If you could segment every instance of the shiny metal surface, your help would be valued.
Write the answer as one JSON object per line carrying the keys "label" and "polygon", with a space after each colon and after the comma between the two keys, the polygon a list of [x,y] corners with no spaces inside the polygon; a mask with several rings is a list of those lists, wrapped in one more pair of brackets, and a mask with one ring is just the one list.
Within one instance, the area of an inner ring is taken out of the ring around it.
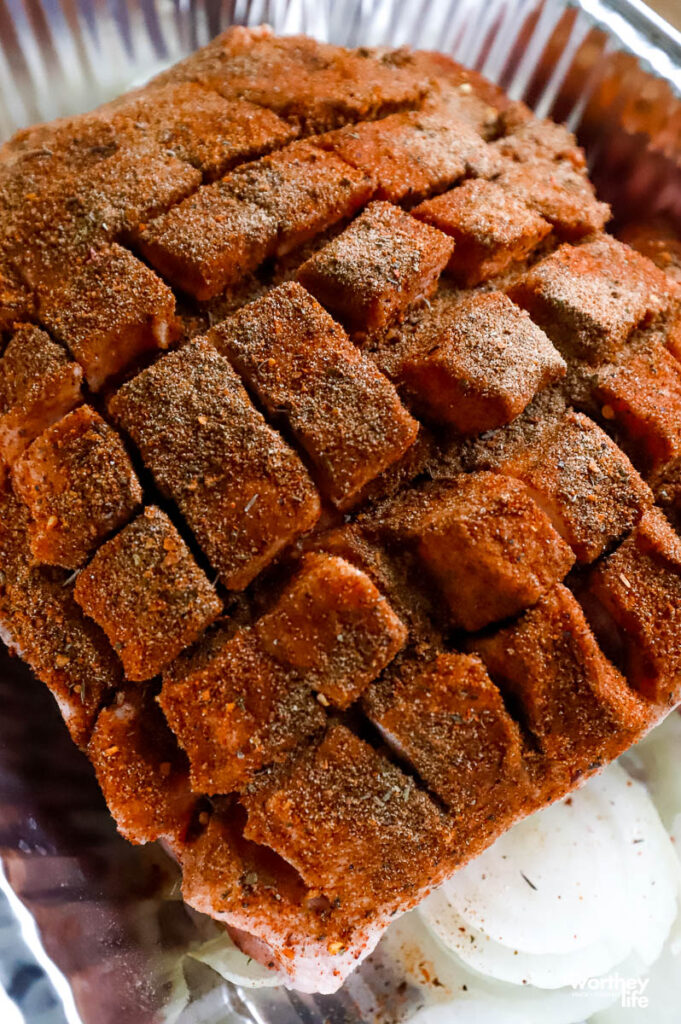
{"label": "shiny metal surface", "polygon": [[[503,84],[517,99],[527,95],[543,57],[553,51],[550,71],[536,99],[543,113],[551,108],[571,67],[581,64],[600,74],[604,57],[618,50],[629,50],[647,66],[681,88],[681,37],[638,0],[581,0],[580,4],[560,0],[389,0],[197,0],[0,0],[0,139],[23,125],[91,107],[207,41],[230,24],[256,24],[267,20],[279,33],[303,32],[346,45],[390,43],[439,48]],[[603,26],[608,37],[600,40],[594,26]],[[580,90],[574,101],[583,104],[586,95]]]}
{"label": "shiny metal surface", "polygon": [[[0,0],[0,141],[22,125],[93,107],[204,43],[227,25],[270,22],[278,33],[305,32],[340,44],[403,44],[440,49],[502,84],[515,98],[525,98],[540,115],[567,121],[586,145],[593,175],[603,197],[612,202],[617,218],[662,210],[681,221],[681,37],[635,0],[323,0]],[[5,875],[0,884],[23,900],[27,916],[0,905],[0,980],[21,1006],[26,1024],[150,1024],[161,1019],[169,970],[194,939],[210,936],[213,925],[189,911],[178,898],[176,867],[157,849],[132,848],[116,834],[87,761],[72,745],[49,694],[18,661],[0,652],[0,855]],[[314,1024],[398,1019],[419,996],[409,991],[400,1006],[394,1001],[400,978],[381,958],[367,963],[335,997],[316,997],[266,990],[239,992],[199,966],[192,973],[193,1003],[180,1017],[181,1024]]]}

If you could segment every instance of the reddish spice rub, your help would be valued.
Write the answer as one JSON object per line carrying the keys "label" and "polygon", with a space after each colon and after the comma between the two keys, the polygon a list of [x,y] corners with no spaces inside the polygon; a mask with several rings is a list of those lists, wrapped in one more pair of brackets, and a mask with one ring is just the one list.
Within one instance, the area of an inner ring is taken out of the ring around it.
{"label": "reddish spice rub", "polygon": [[572,548],[580,562],[591,562],[635,525],[652,503],[651,492],[624,454],[604,432],[586,416],[569,411],[542,439],[542,450],[520,452],[509,449],[507,457],[502,454],[497,467],[505,474],[515,477],[525,483],[534,499],[550,518],[558,532]]}
{"label": "reddish spice rub", "polygon": [[282,594],[273,609],[256,623],[255,630],[262,645],[274,659],[288,668],[298,671],[307,684],[317,690],[321,704],[347,708],[394,657],[406,642],[407,632],[404,625],[367,575],[341,558],[318,554],[307,554],[299,572]]}
{"label": "reddish spice rub", "polygon": [[324,152],[311,142],[300,141],[256,162],[239,167],[231,177],[231,185],[238,199],[260,205],[274,220],[277,226],[276,254],[281,256],[342,220],[355,214],[372,195],[374,188],[373,180],[361,170],[356,169],[331,152]]}
{"label": "reddish spice rub", "polygon": [[43,297],[40,307],[41,322],[67,347],[82,366],[90,388],[97,392],[110,378],[118,375],[131,364],[137,362],[146,352],[167,348],[174,338],[176,328],[174,318],[175,300],[171,291],[156,275],[124,248],[115,244],[96,253]]}
{"label": "reddish spice rub", "polygon": [[31,550],[36,562],[76,569],[103,539],[130,518],[142,500],[142,491],[127,453],[118,434],[89,406],[81,406],[42,433],[29,447],[14,466],[12,478],[15,491],[28,507],[32,521],[30,525]]}
{"label": "reddish spice rub", "polygon": [[[664,218],[646,222],[637,222],[626,226],[619,233],[619,238],[657,265],[672,280],[681,286],[681,240],[670,222]],[[669,310],[663,320],[665,343],[676,359],[681,360],[681,311],[678,304]]]}
{"label": "reddish spice rub", "polygon": [[[150,141],[144,144],[138,139],[122,147],[93,174],[82,181],[83,199],[87,209],[99,219],[99,227],[105,237],[133,232],[140,223],[155,217],[163,210],[181,201],[201,184],[201,175],[198,170],[176,157],[165,145]],[[101,195],[106,196],[106,204],[101,201]]]}
{"label": "reddish spice rub", "polygon": [[[242,809],[227,801],[218,801],[218,807],[202,833],[177,848],[183,870],[183,897],[194,908],[228,924],[232,935],[245,953],[291,977],[311,990],[323,988],[351,971],[366,942],[366,936],[358,936],[345,912],[333,907],[318,889],[307,886],[292,866],[269,848],[246,839],[243,830],[245,816]],[[333,963],[330,980],[326,975],[329,953]]]}
{"label": "reddish spice rub", "polygon": [[531,116],[527,110],[519,112],[518,105],[501,113],[500,120],[503,131],[501,137],[492,144],[493,148],[506,157],[524,164],[532,164],[537,160],[548,160],[558,162],[566,161],[574,167],[583,171],[586,167],[586,160],[583,150],[576,143],[575,136],[562,125],[548,120],[539,120]]}
{"label": "reddish spice rub", "polygon": [[29,561],[28,514],[26,508],[5,488],[0,488],[0,631],[9,648],[21,656],[53,694],[74,742],[84,748],[102,700],[121,682],[120,665],[103,632],[83,614],[73,597],[73,587],[63,573],[31,567]]}
{"label": "reddish spice rub", "polygon": [[[168,136],[182,124],[191,133],[191,118],[202,118],[202,107],[208,101],[197,92],[193,94],[191,104],[187,92],[175,90],[172,110],[170,96],[159,93],[155,125],[143,116],[143,92],[132,93],[88,113],[33,126],[18,132],[7,147],[7,163],[14,173],[3,177],[1,193],[12,212],[20,212],[21,199],[29,202],[29,217],[38,215],[46,198],[54,199],[78,181],[81,196],[72,196],[74,210],[111,214],[109,222],[92,224],[89,230],[99,229],[102,237],[111,238],[116,231],[134,226],[137,217],[149,216],[181,199],[201,182],[201,174],[172,151]],[[158,122],[162,109],[166,115],[165,128]],[[43,188],[35,190],[41,179]]]}
{"label": "reddish spice rub", "polygon": [[446,601],[448,618],[454,626],[472,631],[517,614],[537,601],[545,591],[565,577],[574,562],[574,555],[540,507],[533,501],[526,487],[518,481],[488,472],[477,472],[438,482],[400,496],[377,516],[378,531],[394,544],[408,544]]}
{"label": "reddish spice rub", "polygon": [[190,759],[193,789],[213,794],[241,788],[261,769],[281,760],[291,750],[323,730],[327,719],[322,709],[332,703],[345,709],[394,657],[406,640],[406,629],[369,577],[340,558],[319,554],[305,555],[300,571],[288,585],[273,606],[252,628],[225,629],[205,638],[197,648],[166,671],[159,700],[170,725]]}
{"label": "reddish spice rub", "polygon": [[661,512],[654,508],[648,512],[631,534],[612,554],[596,563],[579,597],[593,628],[603,647],[622,669],[630,684],[646,698],[664,706],[674,706],[681,694],[681,542]]}
{"label": "reddish spice rub", "polygon": [[82,368],[69,360],[65,351],[37,327],[24,326],[18,329],[8,343],[0,359],[0,481],[25,448],[44,430],[63,416],[81,401]]}
{"label": "reddish spice rub", "polygon": [[661,218],[657,220],[628,223],[618,234],[619,239],[649,259],[672,278],[681,283],[681,239],[668,219]]}
{"label": "reddish spice rub", "polygon": [[421,204],[411,211],[415,217],[439,229],[454,239],[455,247],[447,268],[461,286],[470,287],[501,273],[514,262],[524,260],[551,231],[551,225],[534,211],[522,200],[510,194],[494,182],[483,180],[466,181],[457,188]]}
{"label": "reddish spice rub", "polygon": [[10,247],[0,241],[0,332],[13,330],[16,324],[31,319],[35,313],[35,300],[31,290],[21,279],[15,266],[5,250]]}
{"label": "reddish spice rub", "polygon": [[248,813],[245,837],[272,848],[298,871],[307,885],[315,887],[353,919],[378,919],[384,921],[395,911],[416,901],[430,882],[438,880],[442,871],[441,862],[450,852],[453,840],[451,825],[427,795],[419,790],[411,779],[342,725],[331,725],[322,741],[291,758],[289,762],[259,776],[241,798]]}
{"label": "reddish spice rub", "polygon": [[369,687],[362,700],[363,706],[388,743],[401,756],[407,758],[430,789],[444,801],[455,818],[462,842],[467,842],[476,828],[498,829],[508,825],[523,804],[529,803],[532,790],[523,757],[523,742],[518,727],[506,710],[500,694],[478,657],[459,653],[444,653],[425,663],[407,663],[396,673],[390,673]]}
{"label": "reddish spice rub", "polygon": [[298,272],[298,279],[319,301],[353,328],[367,332],[381,327],[400,316],[411,302],[422,296],[429,296],[436,289],[437,281],[453,250],[453,242],[442,233],[417,221],[389,203],[375,202],[340,235],[304,264]]}
{"label": "reddish spice rub", "polygon": [[277,232],[275,220],[264,210],[255,204],[239,200],[233,195],[229,178],[201,188],[182,203],[148,224],[142,225],[136,241],[142,254],[165,278],[177,287],[201,300],[208,300],[241,281],[274,252]]}
{"label": "reddish spice rub", "polygon": [[348,126],[336,132],[319,137],[316,141],[318,145],[336,152],[348,163],[369,175],[376,183],[375,199],[396,203],[417,201],[451,187],[457,180],[469,175],[490,177],[500,169],[501,163],[475,130],[464,122],[457,122],[449,112],[412,112],[395,114],[375,122]]}
{"label": "reddish spice rub", "polygon": [[335,223],[355,213],[369,198],[373,189],[370,179],[331,153],[327,153],[303,140],[254,163],[243,165],[226,178],[201,189],[194,195],[142,229],[138,237],[141,250],[151,263],[179,287],[190,292],[200,299],[209,299],[230,285],[236,284],[268,256],[275,253],[282,255]]}
{"label": "reddish spice rub", "polygon": [[[463,122],[475,129],[481,137],[488,140],[497,136],[500,126],[500,114],[512,103],[501,89],[485,78],[478,72],[462,66],[447,55],[433,51],[416,50],[403,52],[402,66],[411,68],[418,73],[432,76],[430,94],[423,103],[423,108],[449,112],[457,121]],[[526,110],[528,118],[532,114],[523,104],[518,104]]]}
{"label": "reddish spice rub", "polygon": [[[440,54],[351,50],[237,28],[147,87],[96,112],[18,133],[0,157],[0,328],[10,334],[18,318],[47,322],[84,365],[90,386],[108,388],[155,361],[114,396],[110,409],[139,448],[170,513],[186,522],[228,586],[249,591],[229,598],[233,621],[206,632],[221,604],[168,519],[154,511],[159,547],[149,578],[134,558],[152,551],[144,516],[104,543],[78,582],[92,608],[131,657],[130,678],[165,668],[161,698],[203,790],[242,789],[193,818],[186,763],[153,700],[158,687],[121,690],[121,665],[100,627],[79,608],[64,570],[30,566],[29,511],[6,489],[0,493],[0,608],[3,632],[54,691],[77,743],[86,744],[99,713],[91,751],[120,824],[140,840],[163,834],[184,864],[186,899],[229,924],[248,953],[285,970],[291,985],[331,992],[373,946],[393,913],[407,909],[516,817],[565,791],[636,738],[678,698],[675,636],[678,545],[624,454],[592,421],[567,409],[570,400],[602,420],[673,513],[681,487],[675,461],[675,370],[664,350],[681,352],[679,288],[653,264],[673,266],[658,247],[652,264],[601,233],[609,210],[595,198],[573,138]],[[34,328],[11,340],[4,356],[0,416],[10,415],[11,460],[60,418],[86,427],[89,410],[67,415],[79,401],[79,369]],[[353,338],[400,390],[401,401],[436,424],[418,431],[385,378],[373,374],[340,329],[298,285],[276,290],[227,327],[229,360],[195,337],[279,283],[311,271],[309,287],[355,332]],[[381,200],[352,222],[369,198],[385,196],[408,205],[478,175],[425,209],[450,210],[444,233]],[[356,514],[323,510],[302,461],[252,407],[229,359],[272,421],[305,450],[325,496]],[[121,246],[138,243],[181,292],[177,336],[172,292]],[[358,737],[375,736],[361,708],[386,730],[403,770]],[[86,480],[77,473],[67,495],[72,522],[85,526]],[[586,607],[602,652],[562,579],[573,558],[594,564],[567,577]],[[451,639],[484,647],[489,677],[477,659],[446,650]],[[447,264],[462,284],[484,279],[484,288],[467,295],[439,276]],[[538,247],[597,233],[536,263]],[[499,292],[517,296],[538,320],[536,331]],[[181,336],[185,349],[164,357],[157,349]],[[569,374],[542,333],[542,325],[567,357]],[[459,630],[483,623],[486,636],[466,640]],[[406,365],[422,376],[409,392],[402,374]],[[323,138],[291,142],[298,134],[334,130]],[[606,654],[641,692],[630,693]],[[8,399],[16,377],[28,391]]]}
{"label": "reddish spice rub", "polygon": [[500,291],[485,294],[475,293],[453,304],[446,301],[434,303],[432,311],[423,317],[413,334],[412,350],[402,362],[398,378],[407,388],[418,410],[436,422],[449,424],[462,434],[477,434],[506,424],[522,412],[537,392],[564,375],[565,362],[541,329]]}
{"label": "reddish spice rub", "polygon": [[256,632],[243,627],[234,633],[224,629],[202,641],[194,653],[177,662],[166,672],[159,700],[169,724],[189,758],[192,786],[196,792],[228,793],[246,784],[258,770],[284,757],[287,752],[324,728],[326,719],[322,708],[306,685],[303,677],[283,666],[268,653]]}
{"label": "reddish spice rub", "polygon": [[647,259],[609,236],[599,235],[578,246],[565,245],[532,268],[524,279],[512,288],[511,297],[529,311],[533,319],[540,324],[562,352],[595,364],[614,358],[635,327],[664,313],[677,302],[675,284]]}
{"label": "reddish spice rub", "polygon": [[541,770],[551,794],[622,753],[652,718],[651,711],[628,687],[625,679],[602,653],[575,598],[562,584],[558,584],[544,596],[512,626],[488,637],[482,637],[472,642],[472,647],[482,658],[493,681],[519,703],[525,723],[535,738],[544,759]]}
{"label": "reddish spice rub", "polygon": [[199,81],[229,99],[242,98],[269,108],[308,133],[324,131],[351,122],[373,119],[392,112],[417,105],[431,86],[429,72],[414,75],[414,69],[401,67],[403,51],[373,51],[363,48],[353,50],[318,42],[304,36],[277,38],[263,26],[253,28],[233,28],[219,36],[203,49],[162,74],[151,85],[172,81]]}
{"label": "reddish spice rub", "polygon": [[66,267],[73,277],[78,264],[88,260],[93,249],[97,249],[184,198],[201,184],[201,172],[168,153],[164,148],[149,140],[127,138],[100,112],[31,130],[24,146],[20,135],[17,147],[10,146],[8,170],[0,179],[0,209],[3,215],[4,238],[0,244],[9,268],[40,298],[61,285]]}
{"label": "reddish spice rub", "polygon": [[227,99],[197,83],[179,82],[150,90],[144,89],[122,97],[105,109],[118,128],[131,134],[153,139],[176,157],[201,171],[205,179],[211,180],[226,173],[238,164],[253,159],[292,141],[297,135],[296,127],[285,122],[271,111],[244,100]]}
{"label": "reddish spice rub", "polygon": [[221,612],[222,604],[181,537],[166,515],[157,507],[147,507],[141,515],[100,548],[90,563],[79,573],[74,590],[76,599],[86,613],[101,626],[122,661],[126,677],[134,682],[150,679],[168,665],[186,647],[198,638],[203,631]]}
{"label": "reddish spice rub", "polygon": [[118,691],[112,704],[100,712],[88,744],[87,751],[110,810],[120,832],[131,842],[144,843],[163,838],[172,844],[182,840],[190,823],[198,799],[191,793],[186,761],[164,719],[149,688],[129,686]]}
{"label": "reddish spice rub", "polygon": [[641,337],[642,345],[624,356],[617,364],[605,366],[598,371],[594,387],[594,397],[598,404],[601,416],[606,426],[615,428],[618,440],[644,475],[655,492],[664,488],[665,481],[677,478],[681,471],[681,365],[654,337],[649,339]]}
{"label": "reddish spice rub", "polygon": [[228,358],[271,415],[281,415],[312,460],[322,489],[340,508],[351,503],[366,484],[402,456],[415,439],[419,427],[403,407],[392,384],[354,347],[343,330],[299,284],[292,283],[277,287],[260,300],[245,307],[211,331],[207,337]]}
{"label": "reddish spice rub", "polygon": [[241,590],[293,539],[314,525],[320,513],[319,497],[301,461],[255,409],[229,363],[207,340],[200,339],[165,357],[124,386],[110,401],[110,410],[137,445],[160,490],[175,500],[199,543],[227,587]]}
{"label": "reddish spice rub", "polygon": [[455,438],[443,446],[430,464],[430,474],[437,479],[445,479],[463,471],[491,470],[519,479],[528,486],[535,501],[548,515],[557,530],[576,552],[578,561],[592,561],[632,529],[652,503],[652,493],[625,455],[602,429],[586,416],[571,409],[561,388],[549,388],[539,394],[521,415],[506,427],[465,441]]}
{"label": "reddish spice rub", "polygon": [[573,241],[603,229],[610,217],[610,207],[596,199],[594,189],[586,175],[567,161],[556,162],[545,159],[538,159],[531,163],[509,163],[495,180],[504,191],[520,200],[551,224],[556,234],[562,239]]}
{"label": "reddish spice rub", "polygon": [[371,514],[367,513],[356,520],[333,528],[312,537],[309,543],[313,551],[320,551],[348,562],[367,576],[386,599],[397,616],[408,629],[408,645],[423,645],[429,650],[442,645],[442,638],[433,623],[438,617],[434,602],[439,598],[434,589],[417,586],[406,559],[400,557],[404,552],[396,545],[397,551],[386,542],[383,530],[371,522]]}

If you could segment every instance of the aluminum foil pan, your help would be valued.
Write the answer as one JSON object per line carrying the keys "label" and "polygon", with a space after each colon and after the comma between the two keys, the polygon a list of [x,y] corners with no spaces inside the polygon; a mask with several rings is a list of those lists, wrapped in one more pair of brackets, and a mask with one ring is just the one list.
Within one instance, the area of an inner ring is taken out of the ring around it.
{"label": "aluminum foil pan", "polygon": [[[662,212],[681,223],[681,36],[636,0],[310,0],[0,0],[0,141],[25,124],[91,108],[177,60],[231,24],[269,23],[280,33],[305,32],[344,45],[405,44],[442,50],[501,84],[515,98],[525,99],[540,115],[566,121],[586,147],[593,176],[602,196],[612,203],[617,221]],[[192,943],[215,934],[214,924],[189,910],[180,900],[177,869],[158,848],[132,848],[117,835],[86,759],[74,748],[46,689],[16,660],[0,649],[0,984],[21,1007],[26,1024],[153,1024],[162,1020],[173,983],[172,967]],[[178,1024],[354,1024],[403,1020],[418,1002],[418,992],[403,985],[398,968],[379,955],[366,962],[334,997],[303,996],[281,990],[239,990],[197,963],[189,978],[192,1000]],[[9,1004],[0,1001],[0,1021],[9,1024]]]}

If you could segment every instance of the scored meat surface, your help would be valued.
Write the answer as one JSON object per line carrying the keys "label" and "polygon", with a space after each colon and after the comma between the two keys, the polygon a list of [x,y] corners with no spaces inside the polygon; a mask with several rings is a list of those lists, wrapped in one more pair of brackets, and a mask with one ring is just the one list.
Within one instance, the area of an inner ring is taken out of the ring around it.
{"label": "scored meat surface", "polygon": [[442,55],[406,50],[349,49],[237,27],[139,90],[89,114],[27,129],[0,149],[0,631],[55,695],[75,742],[89,755],[119,830],[133,842],[163,841],[182,866],[186,901],[226,924],[241,946],[301,990],[333,992],[391,923],[519,818],[562,796],[628,747],[681,700],[681,292],[673,241],[641,224],[627,234],[634,248],[604,232],[610,210],[596,198],[575,139]]}

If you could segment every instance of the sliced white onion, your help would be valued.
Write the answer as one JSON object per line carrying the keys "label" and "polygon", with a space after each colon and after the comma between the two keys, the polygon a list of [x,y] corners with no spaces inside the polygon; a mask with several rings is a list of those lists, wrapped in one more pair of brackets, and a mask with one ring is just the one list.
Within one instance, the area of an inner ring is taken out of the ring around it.
{"label": "sliced white onion", "polygon": [[519,823],[424,902],[418,911],[437,939],[473,970],[501,981],[550,989],[577,984],[586,978],[613,970],[629,955],[638,956],[644,966],[658,957],[677,913],[679,870],[671,842],[644,787],[615,764],[567,799]]}
{"label": "sliced white onion", "polygon": [[623,997],[619,997],[609,1010],[598,1013],[591,1019],[590,1024],[668,1024],[678,1024],[681,1016],[681,951],[674,951],[668,943],[661,956],[637,986],[632,986],[631,991]]}
{"label": "sliced white onion", "polygon": [[[178,1020],[189,1003],[190,999],[190,994],[183,968],[183,958],[174,965],[168,979],[170,994],[162,1012],[162,1024],[175,1024]],[[0,1018],[4,1021],[4,1017]]]}
{"label": "sliced white onion", "polygon": [[621,759],[626,767],[645,783],[662,821],[675,843],[677,854],[681,859],[681,713],[675,711]]}
{"label": "sliced white onion", "polygon": [[550,990],[507,984],[474,972],[452,954],[434,937],[416,910],[392,925],[381,944],[381,954],[400,964],[405,976],[414,988],[407,991],[407,1015],[403,1018],[410,1024],[506,1024],[573,1024],[610,1005],[617,997],[616,992],[566,989]]}
{"label": "sliced white onion", "polygon": [[247,988],[275,987],[283,982],[283,978],[275,971],[269,969],[245,954],[238,948],[225,931],[224,935],[210,941],[189,953],[190,956],[210,967],[227,980],[234,984]]}

